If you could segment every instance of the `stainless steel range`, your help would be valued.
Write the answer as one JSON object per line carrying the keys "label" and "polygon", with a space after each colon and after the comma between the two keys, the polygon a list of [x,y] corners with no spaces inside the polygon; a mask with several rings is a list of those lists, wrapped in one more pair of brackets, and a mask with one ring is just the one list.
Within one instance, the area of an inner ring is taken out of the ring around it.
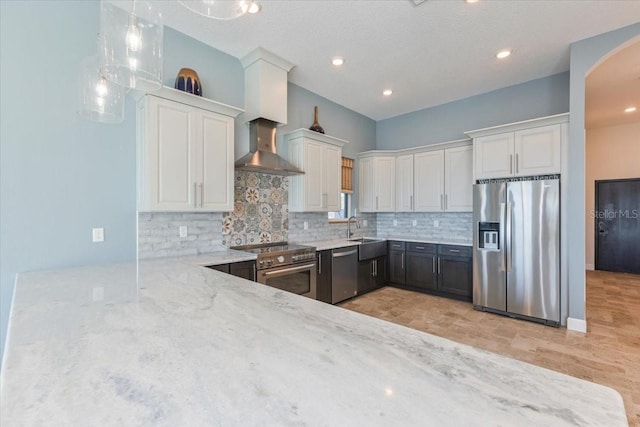
{"label": "stainless steel range", "polygon": [[314,299],[316,299],[316,265],[315,258],[316,248],[312,246],[290,244],[286,243],[273,243],[232,247],[232,249],[256,253],[257,282]]}

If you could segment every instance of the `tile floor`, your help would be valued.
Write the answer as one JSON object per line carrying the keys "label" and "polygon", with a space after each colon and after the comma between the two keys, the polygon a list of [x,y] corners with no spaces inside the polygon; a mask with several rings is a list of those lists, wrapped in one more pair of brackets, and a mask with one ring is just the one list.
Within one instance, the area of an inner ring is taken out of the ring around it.
{"label": "tile floor", "polygon": [[630,426],[640,426],[640,276],[596,271],[587,271],[587,316],[588,332],[584,334],[473,310],[471,304],[388,287],[383,288],[341,304],[342,307],[487,350],[614,388],[622,395]]}

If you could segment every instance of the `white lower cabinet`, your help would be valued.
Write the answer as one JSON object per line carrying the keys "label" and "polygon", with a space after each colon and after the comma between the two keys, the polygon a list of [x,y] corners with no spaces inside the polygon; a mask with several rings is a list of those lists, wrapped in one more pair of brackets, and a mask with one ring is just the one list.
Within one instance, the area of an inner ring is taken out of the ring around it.
{"label": "white lower cabinet", "polygon": [[341,204],[341,175],[342,147],[346,141],[305,129],[300,129],[285,135],[289,146],[289,155],[288,160],[297,167],[303,170],[306,174],[290,176],[289,210],[293,212],[322,212],[339,211]]}
{"label": "white lower cabinet", "polygon": [[396,158],[396,212],[440,212],[444,211],[459,212],[468,212],[472,210],[473,160],[473,149],[471,145],[446,149],[426,151],[408,155],[401,155]]}
{"label": "white lower cabinet", "polygon": [[[234,149],[234,117],[153,95],[146,95],[138,102],[137,113],[138,141],[138,210],[143,211],[173,211],[196,212],[233,211]],[[221,109],[233,115],[241,112],[226,106]],[[197,100],[201,105],[211,103],[213,110],[218,103],[211,101]],[[180,100],[190,100],[188,94],[177,94]],[[173,96],[172,90],[164,89],[169,95]]]}
{"label": "white lower cabinet", "polygon": [[395,156],[385,156],[371,155],[365,153],[359,157],[359,208],[361,212],[391,212],[395,211],[395,197],[396,193],[395,184],[395,164],[396,160]]}

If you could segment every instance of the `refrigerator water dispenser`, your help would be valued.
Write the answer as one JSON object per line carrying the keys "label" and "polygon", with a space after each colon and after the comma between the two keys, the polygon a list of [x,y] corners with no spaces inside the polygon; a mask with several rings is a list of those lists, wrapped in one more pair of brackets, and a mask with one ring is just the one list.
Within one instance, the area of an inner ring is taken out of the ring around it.
{"label": "refrigerator water dispenser", "polygon": [[496,222],[479,222],[478,248],[488,250],[499,250],[500,248],[499,242],[500,242],[499,234],[500,224]]}

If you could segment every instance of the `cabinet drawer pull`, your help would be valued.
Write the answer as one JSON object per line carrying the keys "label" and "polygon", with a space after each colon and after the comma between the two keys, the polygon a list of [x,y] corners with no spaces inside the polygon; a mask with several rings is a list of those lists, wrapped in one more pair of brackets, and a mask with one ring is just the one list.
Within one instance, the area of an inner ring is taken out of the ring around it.
{"label": "cabinet drawer pull", "polygon": [[519,173],[519,156],[516,152],[515,159],[515,170],[516,174]]}
{"label": "cabinet drawer pull", "polygon": [[203,187],[203,183],[201,183],[199,184],[200,188],[200,203],[199,205],[202,209],[203,205],[204,193]]}
{"label": "cabinet drawer pull", "polygon": [[420,250],[424,250],[426,248],[422,246],[416,246],[415,248]]}
{"label": "cabinet drawer pull", "polygon": [[318,263],[318,274],[322,275],[322,259],[321,254],[319,254],[317,255]]}
{"label": "cabinet drawer pull", "polygon": [[509,173],[512,174],[513,172],[513,155],[508,156],[510,157],[509,162]]}
{"label": "cabinet drawer pull", "polygon": [[440,259],[438,256],[437,265],[437,274],[440,275],[441,268],[440,267]]}
{"label": "cabinet drawer pull", "polygon": [[444,210],[447,210],[448,208],[448,196],[446,193],[444,196]]}
{"label": "cabinet drawer pull", "polygon": [[405,267],[404,266],[404,260],[405,256],[404,251],[401,255],[401,268],[403,271]]}
{"label": "cabinet drawer pull", "polygon": [[432,273],[435,273],[436,272],[435,265],[435,257],[433,257],[432,260]]}
{"label": "cabinet drawer pull", "polygon": [[458,253],[460,252],[460,250],[454,249],[449,249],[449,252]]}

